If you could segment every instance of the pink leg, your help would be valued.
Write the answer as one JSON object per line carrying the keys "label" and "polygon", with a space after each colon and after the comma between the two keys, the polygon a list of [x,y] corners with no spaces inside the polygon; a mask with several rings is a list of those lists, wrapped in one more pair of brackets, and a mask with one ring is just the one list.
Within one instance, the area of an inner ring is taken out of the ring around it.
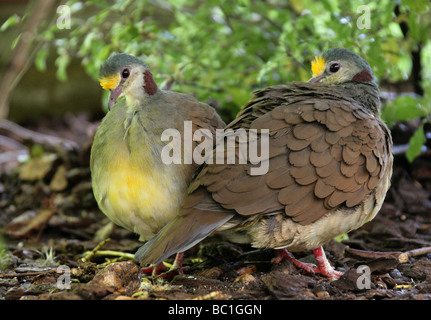
{"label": "pink leg", "polygon": [[173,264],[171,268],[171,270],[176,269],[180,270],[180,269],[184,268],[182,266],[184,255],[184,253],[182,252],[181,252],[177,253],[177,254]]}
{"label": "pink leg", "polygon": [[176,274],[183,274],[186,269],[188,269],[189,268],[185,267],[182,266],[184,254],[183,252],[179,252],[176,256],[173,264],[169,270],[161,274],[157,275],[157,277],[165,278],[169,278]]}
{"label": "pink leg", "polygon": [[339,271],[337,271],[332,267],[327,259],[324,251],[322,246],[320,247],[312,250],[315,257],[317,261],[318,267],[317,273],[319,273],[330,278],[334,280],[338,279],[343,273]]}
{"label": "pink leg", "polygon": [[273,260],[274,263],[278,263],[285,259],[290,260],[296,267],[304,270],[309,273],[316,273],[321,274],[328,277],[333,280],[337,279],[344,273],[337,271],[335,271],[327,259],[322,247],[313,250],[313,253],[317,261],[318,266],[317,267],[311,264],[305,263],[298,260],[289,252],[285,249],[276,249],[276,256]]}
{"label": "pink leg", "polygon": [[163,264],[163,262],[161,262],[157,264],[152,264],[145,268],[141,268],[141,273],[144,274],[156,274],[156,275],[166,270],[166,268]]}
{"label": "pink leg", "polygon": [[152,274],[153,277],[168,278],[169,278],[176,274],[183,274],[183,272],[189,268],[182,266],[184,253],[182,252],[177,253],[177,254],[173,264],[170,269],[166,271],[166,267],[164,266],[163,262],[161,262],[156,265],[150,265],[149,267],[143,268],[141,269],[141,273],[146,274]]}

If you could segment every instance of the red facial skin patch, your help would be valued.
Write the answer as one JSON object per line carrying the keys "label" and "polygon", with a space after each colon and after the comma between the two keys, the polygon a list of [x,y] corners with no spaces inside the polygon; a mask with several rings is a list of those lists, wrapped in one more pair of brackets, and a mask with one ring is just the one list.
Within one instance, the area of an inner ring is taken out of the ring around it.
{"label": "red facial skin patch", "polygon": [[157,86],[150,71],[149,70],[145,70],[144,75],[144,88],[146,93],[150,95],[152,95],[156,93],[158,87]]}
{"label": "red facial skin patch", "polygon": [[360,82],[370,82],[372,81],[372,77],[370,73],[366,70],[363,70],[355,75],[352,79],[353,81]]}

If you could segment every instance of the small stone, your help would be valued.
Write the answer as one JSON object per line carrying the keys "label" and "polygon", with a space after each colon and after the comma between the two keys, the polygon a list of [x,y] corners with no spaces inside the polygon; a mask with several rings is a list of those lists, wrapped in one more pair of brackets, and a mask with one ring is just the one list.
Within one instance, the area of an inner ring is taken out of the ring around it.
{"label": "small stone", "polygon": [[321,292],[317,292],[316,295],[319,299],[328,299],[330,296],[328,292],[326,291],[319,291]]}

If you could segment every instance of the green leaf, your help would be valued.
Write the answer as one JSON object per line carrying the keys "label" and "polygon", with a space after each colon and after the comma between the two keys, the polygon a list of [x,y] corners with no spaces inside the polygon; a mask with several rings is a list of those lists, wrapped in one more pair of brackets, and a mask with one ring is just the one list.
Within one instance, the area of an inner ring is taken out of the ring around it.
{"label": "green leaf", "polygon": [[59,50],[61,51],[60,56],[59,55],[55,62],[55,63],[57,67],[57,75],[58,79],[64,82],[68,80],[66,69],[70,62],[70,56],[63,50]]}
{"label": "green leaf", "polygon": [[409,142],[409,146],[406,152],[406,156],[409,162],[411,163],[421,152],[423,146],[426,141],[426,137],[424,132],[424,128],[423,124],[422,124],[413,135],[410,139]]}
{"label": "green leaf", "polygon": [[429,10],[430,4],[428,0],[402,0],[402,3],[410,8],[411,11],[420,13],[422,12],[426,12]]}
{"label": "green leaf", "polygon": [[417,13],[413,13],[409,15],[408,24],[410,37],[418,41],[420,40],[420,33],[419,16]]}
{"label": "green leaf", "polygon": [[21,19],[17,14],[15,14],[11,16],[1,25],[0,30],[2,32],[6,31],[9,27],[16,25],[20,23]]}
{"label": "green leaf", "polygon": [[236,105],[241,106],[249,101],[251,97],[249,90],[245,90],[241,88],[229,88],[227,90],[231,96],[233,101]]}
{"label": "green leaf", "polygon": [[21,38],[21,34],[22,36],[21,32],[12,42],[11,45],[11,49],[14,49],[18,43]]}
{"label": "green leaf", "polygon": [[335,239],[335,241],[340,242],[349,240],[349,237],[347,233],[342,233],[344,234],[341,234],[337,236],[333,239]]}
{"label": "green leaf", "polygon": [[405,95],[398,97],[394,100],[386,105],[383,110],[382,114],[382,118],[389,126],[398,121],[406,121],[414,119],[418,117],[422,117],[427,115],[428,111],[421,99],[416,98],[409,95]]}
{"label": "green leaf", "polygon": [[48,47],[42,47],[37,54],[36,58],[35,59],[35,64],[36,68],[40,71],[46,71],[47,68],[46,63],[48,52]]}
{"label": "green leaf", "polygon": [[97,59],[103,62],[105,60],[108,58],[110,53],[111,47],[110,45],[106,45],[101,49],[100,49],[97,55]]}
{"label": "green leaf", "polygon": [[40,144],[35,144],[33,145],[32,146],[30,152],[32,158],[38,157],[43,155],[45,152],[43,148]]}

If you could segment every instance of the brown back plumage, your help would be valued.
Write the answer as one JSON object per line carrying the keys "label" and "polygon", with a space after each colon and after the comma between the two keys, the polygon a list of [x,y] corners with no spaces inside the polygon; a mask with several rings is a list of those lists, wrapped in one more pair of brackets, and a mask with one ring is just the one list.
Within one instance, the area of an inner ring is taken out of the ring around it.
{"label": "brown back plumage", "polygon": [[[227,126],[233,129],[269,129],[269,156],[269,170],[265,175],[257,176],[250,175],[251,164],[205,164],[190,186],[180,215],[137,252],[136,258],[144,264],[158,262],[177,252],[185,251],[221,226],[225,229],[233,227],[246,220],[269,214],[280,213],[302,225],[308,225],[341,207],[352,208],[359,205],[376,188],[377,184],[389,170],[392,141],[388,129],[376,114],[356,99],[359,91],[375,90],[375,85],[354,83],[347,83],[342,86],[310,83],[294,83],[287,85],[270,87],[257,92],[234,121]],[[239,158],[237,142],[236,154]]]}

